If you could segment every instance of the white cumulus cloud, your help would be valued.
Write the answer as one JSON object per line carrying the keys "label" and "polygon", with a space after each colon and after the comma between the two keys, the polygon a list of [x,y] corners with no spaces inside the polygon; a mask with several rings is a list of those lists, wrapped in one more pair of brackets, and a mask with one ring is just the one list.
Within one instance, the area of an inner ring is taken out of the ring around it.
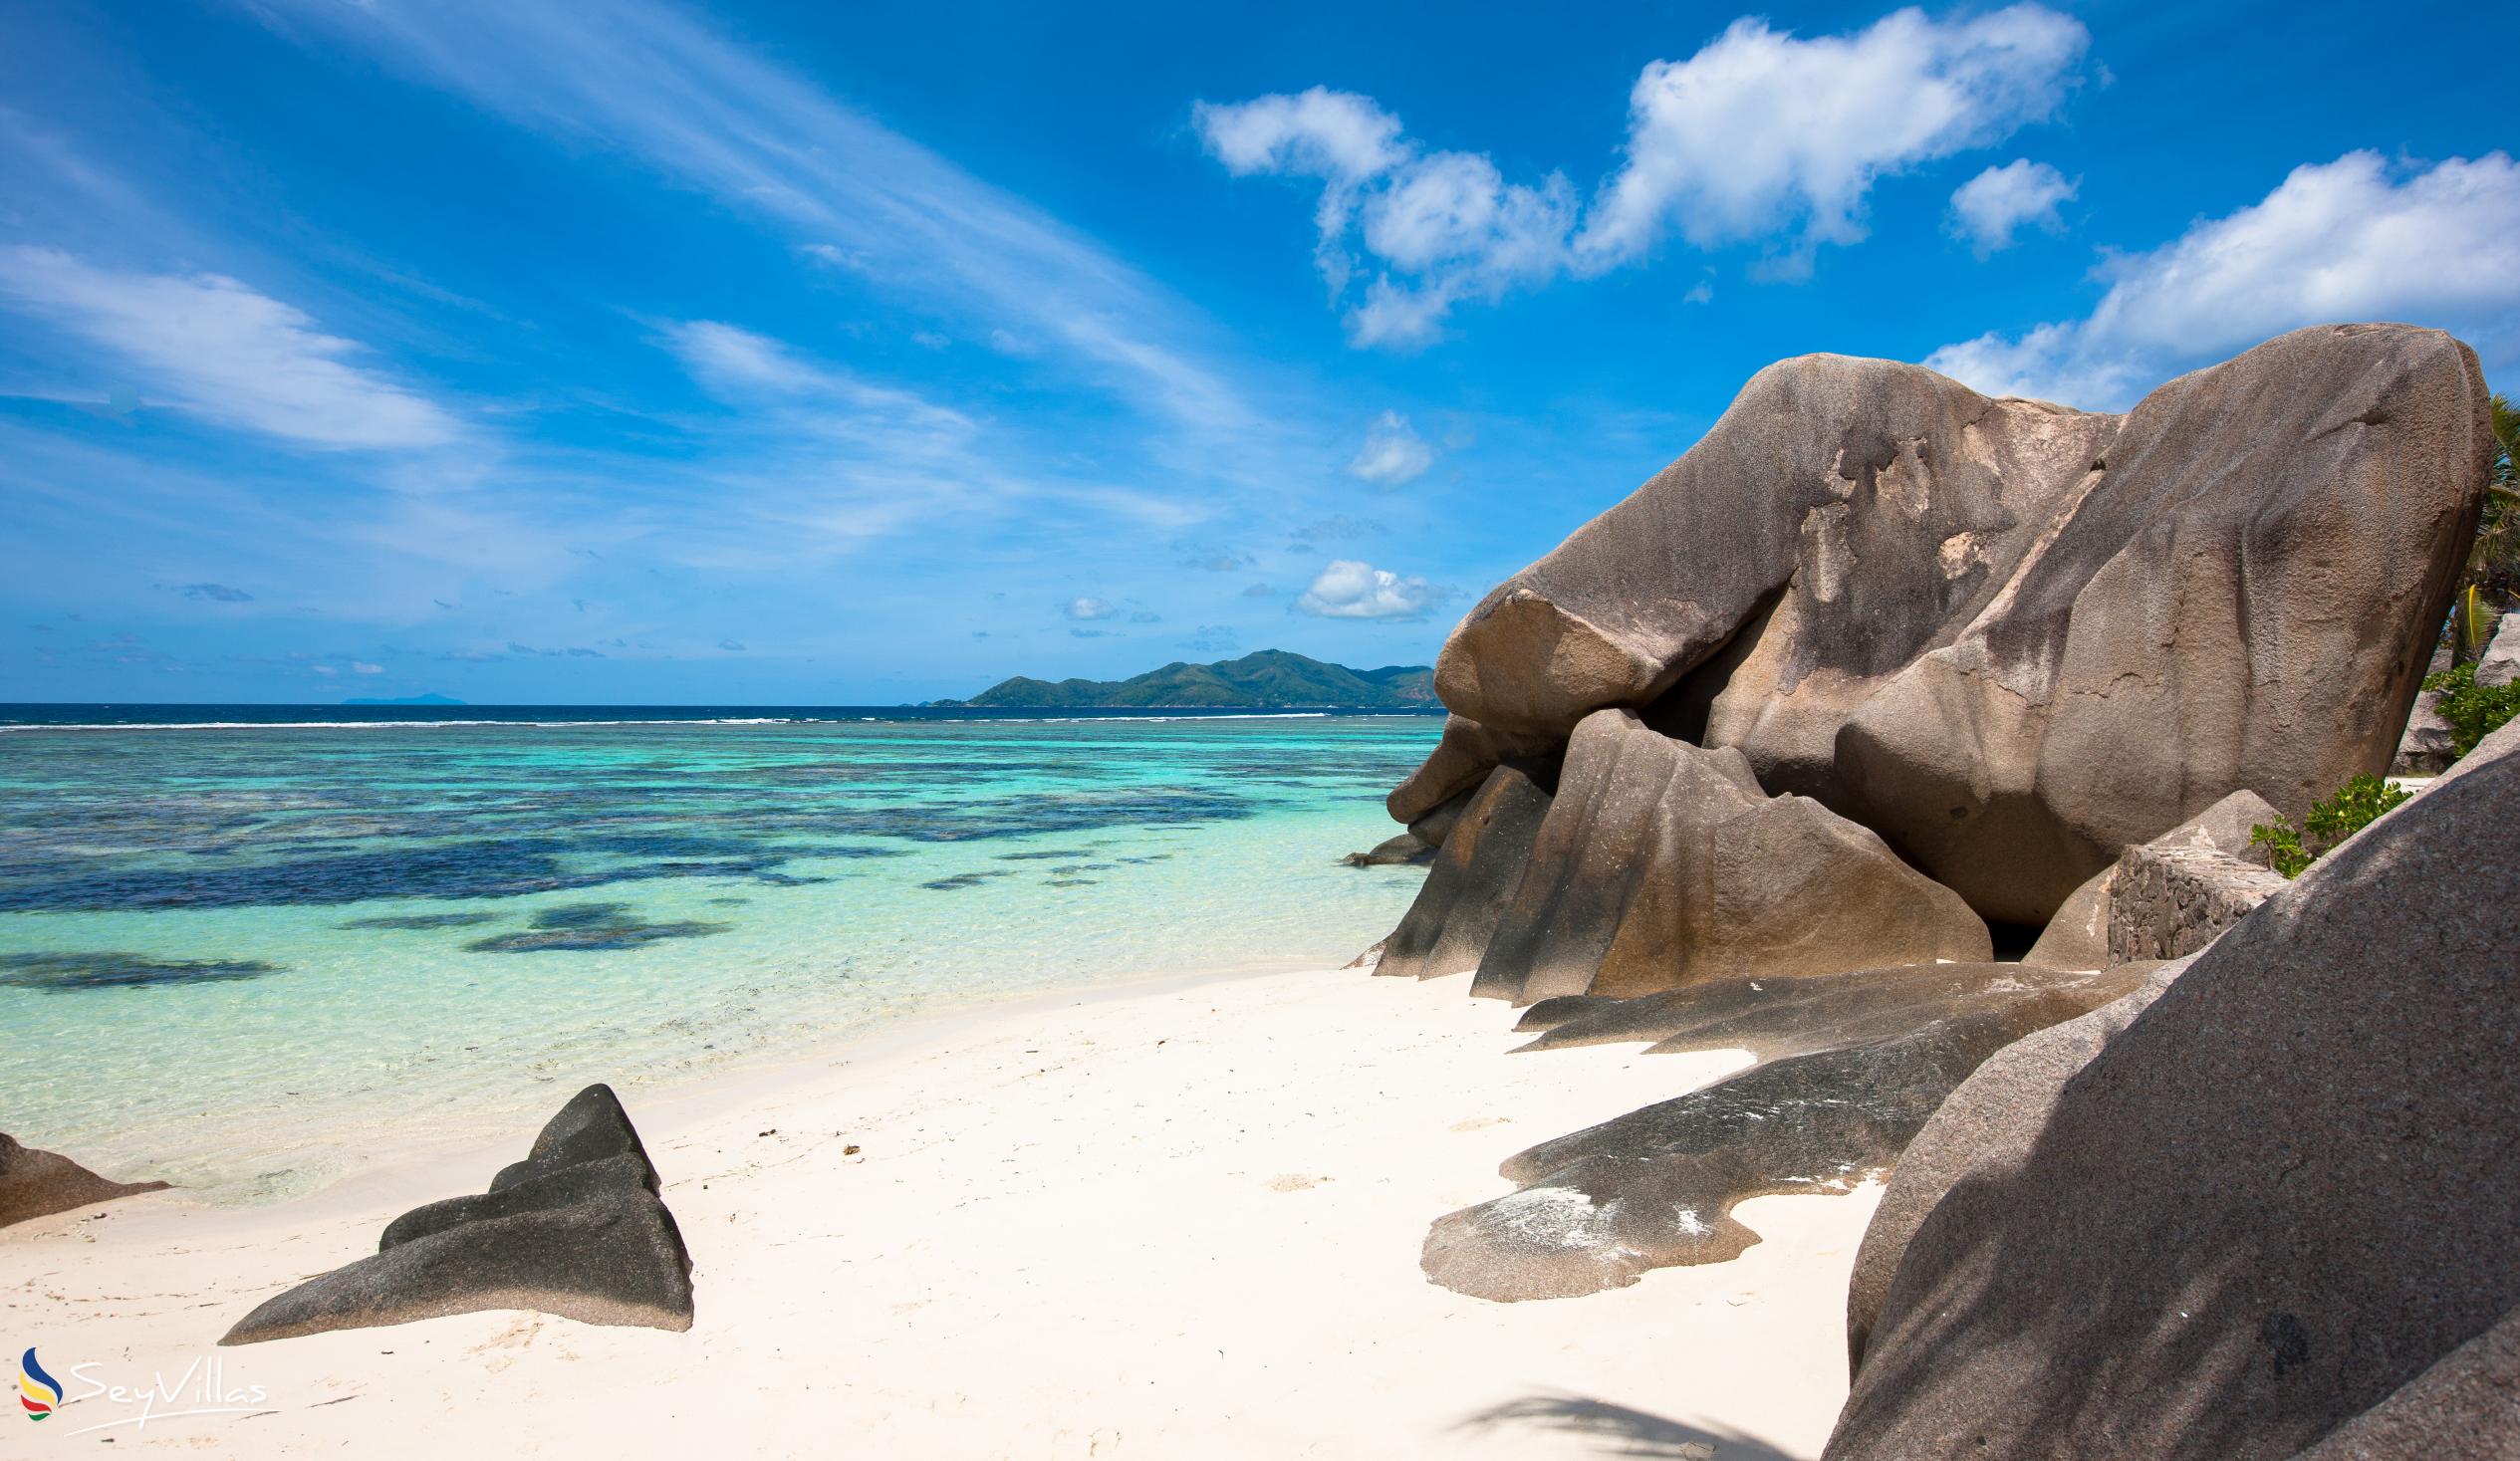
{"label": "white cumulus cloud", "polygon": [[1983,391],[2038,396],[2091,407],[2123,407],[2164,377],[2294,328],[2321,323],[2386,320],[2449,328],[2475,344],[2490,363],[2520,358],[2520,165],[2502,151],[2423,166],[2391,162],[2375,151],[2355,151],[2332,162],[2299,166],[2262,201],[2205,222],[2152,252],[2114,257],[2102,269],[2111,286],[2087,319],[2042,324],[2016,337],[1993,333],[1934,351],[1924,363]]}
{"label": "white cumulus cloud", "polygon": [[1982,258],[2011,246],[2020,227],[2034,224],[2053,233],[2063,228],[2059,205],[2076,197],[2077,186],[2051,165],[2021,158],[2010,163],[1986,168],[1951,194],[1951,211],[1956,227]]}
{"label": "white cumulus cloud", "polygon": [[1217,158],[1238,175],[1259,172],[1295,173],[1352,183],[1386,170],[1405,157],[1398,122],[1368,98],[1315,87],[1298,95],[1269,95],[1248,103],[1226,106],[1198,103],[1193,118]]}
{"label": "white cumulus cloud", "polygon": [[1624,161],[1585,209],[1563,174],[1511,182],[1485,153],[1424,148],[1373,98],[1323,89],[1194,107],[1193,121],[1208,150],[1235,175],[1272,174],[1318,181],[1316,262],[1339,300],[1366,274],[1345,319],[1354,345],[1416,346],[1433,338],[1455,305],[1545,283],[1565,271],[1591,276],[1642,259],[1671,227],[1700,248],[1769,238],[1786,245],[1769,267],[1788,276],[1806,270],[1818,245],[1861,240],[1865,200],[1880,177],[1995,142],[2056,113],[2074,84],[2090,35],[2076,19],[2032,3],[1985,14],[1940,22],[1905,8],[1855,34],[1804,39],[1745,17],[1686,60],[1648,63],[1633,87]]}
{"label": "white cumulus cloud", "polygon": [[1347,316],[1351,338],[1359,345],[1416,345],[1431,339],[1453,304],[1467,297],[1494,299],[1519,284],[1543,281],[1563,266],[1565,242],[1577,212],[1573,190],[1555,173],[1534,186],[1508,182],[1486,155],[1456,151],[1427,151],[1403,136],[1400,122],[1369,98],[1316,88],[1296,96],[1273,95],[1234,105],[1196,104],[1193,119],[1209,151],[1235,175],[1262,173],[1318,179],[1316,262],[1335,295],[1345,294],[1356,272],[1357,245],[1381,265]]}
{"label": "white cumulus cloud", "polygon": [[1361,448],[1346,468],[1352,476],[1382,486],[1397,486],[1420,476],[1433,464],[1434,450],[1413,430],[1405,415],[1386,409],[1371,425]]}
{"label": "white cumulus cloud", "polygon": [[1405,577],[1354,560],[1336,560],[1327,566],[1293,607],[1315,616],[1347,618],[1406,618],[1418,616],[1445,596],[1421,577]]}
{"label": "white cumulus cloud", "polygon": [[172,407],[222,426],[254,431],[308,446],[330,449],[408,449],[445,444],[460,434],[457,420],[435,403],[354,361],[363,347],[323,332],[311,317],[232,278],[213,274],[173,275],[127,272],[93,265],[60,250],[28,246],[0,247],[0,302],[104,348],[147,378],[148,389]]}
{"label": "white cumulus cloud", "polygon": [[1065,607],[1064,611],[1069,618],[1076,620],[1097,620],[1111,617],[1119,611],[1114,605],[1102,599],[1082,596],[1071,600]]}
{"label": "white cumulus cloud", "polygon": [[1575,245],[1580,265],[1594,272],[1638,257],[1671,224],[1700,248],[1800,229],[1800,244],[1786,262],[1807,264],[1817,243],[1850,243],[1864,238],[1863,206],[1873,184],[1884,175],[1994,142],[2057,112],[2090,39],[2080,22],[2036,4],[2020,4],[1972,18],[1935,21],[1913,8],[1897,10],[1858,34],[1805,39],[1744,17],[1687,61],[1647,64],[1632,91],[1627,162],[1598,198]]}

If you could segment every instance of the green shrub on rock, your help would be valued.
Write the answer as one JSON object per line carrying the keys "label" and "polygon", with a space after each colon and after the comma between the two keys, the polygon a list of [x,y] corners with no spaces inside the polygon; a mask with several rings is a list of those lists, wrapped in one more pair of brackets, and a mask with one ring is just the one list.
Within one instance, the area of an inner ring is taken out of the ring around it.
{"label": "green shrub on rock", "polygon": [[2296,877],[2320,856],[2388,811],[2409,799],[2410,793],[2369,774],[2354,777],[2337,794],[2313,806],[2297,830],[2288,819],[2279,819],[2274,826],[2254,825],[2251,832],[2251,845],[2268,847],[2273,867],[2287,878]]}
{"label": "green shrub on rock", "polygon": [[2451,729],[2454,749],[2459,756],[2469,753],[2483,737],[2520,714],[2520,679],[2503,685],[2481,686],[2475,683],[2476,663],[2470,662],[2426,677],[2423,687],[2438,693],[2437,711]]}

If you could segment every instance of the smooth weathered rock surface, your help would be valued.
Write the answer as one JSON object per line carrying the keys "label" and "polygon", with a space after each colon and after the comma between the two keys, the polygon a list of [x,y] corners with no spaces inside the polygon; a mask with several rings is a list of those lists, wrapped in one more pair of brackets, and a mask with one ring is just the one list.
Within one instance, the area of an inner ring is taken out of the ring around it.
{"label": "smooth weathered rock surface", "polygon": [[2021,956],[2024,963],[2042,967],[2099,969],[2109,964],[2109,938],[2110,888],[2116,872],[2115,863],[2082,883],[2058,908],[2030,949]]}
{"label": "smooth weathered rock surface", "polygon": [[1459,714],[1448,716],[1434,752],[1386,797],[1386,811],[1393,821],[1411,825],[1440,811],[1446,804],[1478,789],[1495,767],[1512,763],[1527,774],[1536,774],[1545,786],[1559,742],[1514,736],[1491,729]]}
{"label": "smooth weathered rock surface", "polygon": [[495,1174],[488,1189],[494,1193],[514,1184],[576,1164],[629,1153],[647,1169],[653,1187],[653,1168],[627,1112],[609,1086],[597,1083],[572,1097],[539,1132],[526,1157]]}
{"label": "smooth weathered rock surface", "polygon": [[[2099,455],[2117,420],[2023,400],[1991,400],[1919,365],[1822,355],[1785,360],[1757,373],[1703,439],[1667,468],[1471,609],[1437,660],[1437,693],[1454,712],[1515,734],[1563,740],[1586,714],[1607,706],[1648,706],[1727,647],[1744,624],[1764,620],[1759,649],[1729,675],[1747,690],[1719,707],[1739,742],[1779,747],[1778,766],[1825,750],[1851,699],[1848,688],[1898,667],[1974,614]],[[1706,683],[1695,697],[1711,707],[1725,687]],[[1771,764],[1752,752],[1764,780]]]}
{"label": "smooth weathered rock surface", "polygon": [[377,1254],[333,1271],[263,1303],[231,1329],[220,1343],[241,1344],[352,1328],[391,1325],[488,1309],[530,1309],[590,1323],[686,1330],[693,1316],[689,1258],[671,1215],[658,1196],[658,1178],[629,1118],[610,1089],[598,1084],[573,1098],[541,1131],[525,1159],[500,1170],[485,1193],[442,1200],[407,1212],[385,1228]]}
{"label": "smooth weathered rock surface", "polygon": [[123,1196],[168,1189],[170,1184],[160,1181],[122,1183],[106,1178],[55,1152],[25,1146],[6,1133],[0,1133],[0,1227]]}
{"label": "smooth weathered rock surface", "polygon": [[1850,1373],[1860,1368],[1893,1272],[1918,1227],[1955,1181],[1967,1174],[2016,1170],[2042,1131],[2066,1083],[2179,976],[2192,960],[2181,960],[2151,968],[2139,987],[2090,1012],[2028,1035],[1992,1055],[1948,1096],[1902,1152],[1867,1230],[1850,1279],[1848,1314]]}
{"label": "smooth weathered rock surface", "polygon": [[1557,794],[1529,852],[1528,867],[1486,947],[1472,993],[1525,1003],[1563,994],[1638,995],[1737,974],[1783,978],[1935,960],[1984,960],[1992,952],[1986,927],[1960,899],[1903,863],[1879,838],[1806,797],[1765,795],[1738,750],[1707,750],[1652,731],[1633,712],[1614,709],[1588,716],[1570,742]]}
{"label": "smooth weathered rock surface", "polygon": [[2117,865],[2110,887],[2109,955],[2112,962],[2173,959],[2201,950],[2264,901],[2290,884],[2280,873],[2213,849],[2145,846],[2129,849]]}
{"label": "smooth weathered rock surface", "polygon": [[2520,903],[2506,894],[2520,855],[2520,725],[2500,730],[2425,793],[2350,839],[2219,940],[2067,1084],[2026,1156],[1957,1179],[1906,1244],[1829,1456],[2288,1458],[2384,1402],[2520,1306]]}
{"label": "smooth weathered rock surface", "polygon": [[[2117,871],[2115,863],[2080,886],[2060,908],[2022,962],[2064,968],[2100,968],[2110,963],[2111,891]],[[2153,849],[2189,849],[2214,851],[2262,868],[2268,865],[2269,850],[2252,842],[2253,827],[2277,823],[2281,814],[2262,798],[2247,790],[2235,791],[2198,816],[2146,844]],[[2147,957],[2177,957],[2173,955],[2143,955]]]}
{"label": "smooth weathered rock surface", "polygon": [[401,1244],[324,1275],[261,1304],[219,1340],[223,1346],[257,1342],[346,1329],[394,1325],[490,1309],[532,1310],[593,1324],[686,1330],[692,1319],[688,1258],[663,1202],[645,1191],[612,1191],[562,1207],[477,1220]]}
{"label": "smooth weathered rock surface", "polygon": [[2507,684],[2520,677],[2520,614],[2505,613],[2478,660],[2474,678],[2477,684],[2490,687]]}
{"label": "smooth weathered rock surface", "polygon": [[588,1199],[638,1189],[656,1193],[657,1177],[642,1155],[627,1151],[608,1156],[553,1166],[484,1193],[443,1199],[406,1212],[387,1225],[379,1240],[379,1252],[467,1223],[569,1206]]}
{"label": "smooth weathered rock surface", "polygon": [[1475,793],[1475,787],[1446,801],[1433,810],[1407,824],[1407,831],[1428,847],[1440,849],[1466,810]]}
{"label": "smooth weathered rock surface", "polygon": [[2510,1461],[2520,1458],[2520,1313],[2514,1313],[2448,1354],[2379,1404],[2338,1428],[2298,1457],[2297,1461]]}
{"label": "smooth weathered rock surface", "polygon": [[1385,941],[1377,974],[1422,978],[1469,972],[1478,966],[1501,911],[1521,879],[1530,850],[1551,800],[1531,779],[1513,768],[1499,766],[1489,773],[1438,852],[1422,887],[1401,922]]}
{"label": "smooth weathered rock surface", "polygon": [[1848,720],[1835,748],[1854,814],[1990,917],[2037,923],[2112,858],[2245,785],[2294,817],[2357,774],[2384,772],[2394,755],[2481,501],[2489,426],[2474,353],[2442,333],[2393,325],[2301,330],[2161,386],[2136,406],[2107,448],[2105,470],[1972,624],[1895,675]]}

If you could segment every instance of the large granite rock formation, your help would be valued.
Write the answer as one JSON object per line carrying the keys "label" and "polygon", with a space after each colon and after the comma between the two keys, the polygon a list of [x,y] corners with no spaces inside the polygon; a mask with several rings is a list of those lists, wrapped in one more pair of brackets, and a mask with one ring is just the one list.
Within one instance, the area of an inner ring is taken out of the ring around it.
{"label": "large granite rock formation", "polygon": [[1420,1265],[1433,1282],[1476,1297],[1504,1301],[1568,1297],[1633,1283],[1651,1267],[1726,1261],[1759,1240],[1728,1214],[1739,1201],[1768,1193],[1842,1191],[1888,1166],[1941,1100],[1980,1061],[2029,1032],[2082,1013],[2124,991],[2132,977],[1980,964],[1920,966],[1800,979],[1735,980],[1626,1001],[1590,999],[1555,1001],[1548,1017],[1569,1044],[1595,1039],[1653,1039],[1655,1052],[1749,1047],[1762,1063],[1714,1085],[1527,1149],[1499,1168],[1521,1190],[1436,1219],[1423,1246]]}
{"label": "large granite rock formation", "polygon": [[1512,756],[1538,763],[1592,711],[1627,706],[1680,739],[1741,750],[1765,790],[1806,794],[1861,822],[1990,919],[2036,926],[2119,854],[2246,786],[2294,817],[2355,774],[2388,767],[2477,512],[2489,437],[2485,391],[2472,352],[2441,333],[2394,325],[2302,330],[2158,388],[2124,419],[1983,396],[1916,366],[1822,356],[1788,361],[1759,373],[1697,447],[1473,608],[1439,657],[1435,684],[1458,723],[1390,809],[1410,821]]}
{"label": "large granite rock formation", "polygon": [[124,1183],[105,1178],[58,1153],[27,1147],[5,1133],[0,1133],[0,1228],[122,1196],[167,1189],[170,1184],[162,1181]]}
{"label": "large granite rock formation", "polygon": [[1423,978],[1468,972],[1478,967],[1503,909],[1520,880],[1534,841],[1550,805],[1550,797],[1520,771],[1500,766],[1490,771],[1449,832],[1414,902],[1383,946],[1378,974]]}
{"label": "large granite rock formation", "polygon": [[2098,1009],[2031,1034],[1993,1054],[1950,1094],[1902,1152],[1867,1230],[1851,1276],[1848,1317],[1850,1372],[1860,1369],[1893,1273],[1918,1227],[1955,1181],[1966,1175],[2015,1171],[2027,1157],[2067,1082],[2087,1065],[2105,1044],[2146,1008],[2192,963],[2192,957],[2150,967],[2141,986]]}
{"label": "large granite rock formation", "polygon": [[442,1200],[407,1212],[386,1227],[377,1253],[263,1302],[226,1334],[220,1344],[241,1344],[351,1328],[382,1326],[490,1309],[537,1310],[592,1324],[688,1330],[692,1319],[691,1264],[676,1225],[658,1195],[658,1176],[611,1088],[598,1084],[573,1098],[541,1131],[525,1159],[500,1170],[485,1193]]}
{"label": "large granite rock formation", "polygon": [[1785,978],[1935,959],[1982,960],[1991,955],[1987,929],[1960,899],[1902,862],[1877,836],[1804,797],[1766,795],[1738,750],[1707,750],[1653,731],[1633,712],[1611,708],[1586,717],[1569,743],[1558,790],[1480,964],[1472,993],[1525,1003],[1562,994],[1632,996],[1743,973]]}
{"label": "large granite rock formation", "polygon": [[2478,511],[2490,431],[2474,354],[2439,332],[2371,325],[2295,331],[2226,364],[2171,380],[2137,405],[2111,441],[2099,481],[1958,641],[1923,655],[1849,719],[1837,751],[1861,817],[1992,917],[2035,920],[2120,852],[2245,786],[2296,818],[2355,774],[2383,772],[2392,760]]}
{"label": "large granite rock formation", "polygon": [[[1470,609],[1437,662],[1437,694],[1453,712],[1512,735],[1563,740],[1586,714],[1606,706],[1649,706],[1760,620],[1734,678],[1759,682],[1756,695],[1728,697],[1723,718],[1743,722],[1722,744],[1756,743],[1827,760],[1837,723],[1878,676],[1894,671],[1980,609],[2092,468],[2117,421],[2023,400],[1993,401],[1919,365],[1812,355],[1762,369],[1694,448]],[[1712,705],[1724,686],[1697,685],[1693,699]]]}
{"label": "large granite rock formation", "polygon": [[2517,1311],[2439,1360],[2382,1402],[2354,1418],[2299,1455],[2296,1461],[2406,1461],[2410,1458],[2446,1461],[2512,1461],[2520,1449],[2520,1315]]}
{"label": "large granite rock formation", "polygon": [[2026,1152],[2011,1138],[1957,1178],[1904,1245],[1829,1457],[2279,1458],[2332,1439],[2338,1455],[2373,1454],[2368,1437],[2459,1433],[2464,1447],[2513,1433],[2508,1407],[2481,1437],[2460,1421],[2518,1387],[2497,1330],[2520,1303],[2520,901],[2508,896],[2509,869],[2520,865],[2520,724],[2499,731],[2425,792],[2339,847],[2215,943],[2059,1089]]}

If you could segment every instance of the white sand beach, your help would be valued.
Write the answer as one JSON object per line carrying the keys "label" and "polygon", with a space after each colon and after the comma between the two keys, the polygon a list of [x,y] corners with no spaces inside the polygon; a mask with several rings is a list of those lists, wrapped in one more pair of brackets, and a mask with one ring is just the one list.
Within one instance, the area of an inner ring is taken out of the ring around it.
{"label": "white sand beach", "polygon": [[[370,1252],[386,1221],[419,1202],[480,1188],[533,1137],[524,1125],[488,1149],[391,1160],[310,1196],[262,1208],[209,1208],[168,1192],[33,1221],[0,1234],[0,1302],[73,1400],[35,1434],[13,1425],[21,1455],[142,1448],[231,1455],[1469,1456],[1713,1455],[1729,1461],[1817,1455],[1844,1393],[1847,1277],[1875,1195],[1758,1198],[1737,1211],[1766,1241],[1727,1265],[1654,1271],[1634,1287],[1567,1301],[1493,1305],[1427,1284],[1416,1261],[1429,1219],[1509,1190],[1494,1166],[1519,1148],[1694,1087],[1747,1063],[1739,1054],[1648,1057],[1620,1045],[1508,1058],[1514,1013],[1446,979],[1423,984],[1343,971],[1159,982],[912,1022],[823,1056],[660,1098],[624,1087],[694,1260],[698,1319],[688,1334],[593,1327],[534,1314],[488,1313],[216,1350],[216,1338],[264,1297]],[[181,1388],[150,1422],[83,1382]],[[186,1416],[213,1361],[219,1389],[266,1396],[240,1413]]]}

